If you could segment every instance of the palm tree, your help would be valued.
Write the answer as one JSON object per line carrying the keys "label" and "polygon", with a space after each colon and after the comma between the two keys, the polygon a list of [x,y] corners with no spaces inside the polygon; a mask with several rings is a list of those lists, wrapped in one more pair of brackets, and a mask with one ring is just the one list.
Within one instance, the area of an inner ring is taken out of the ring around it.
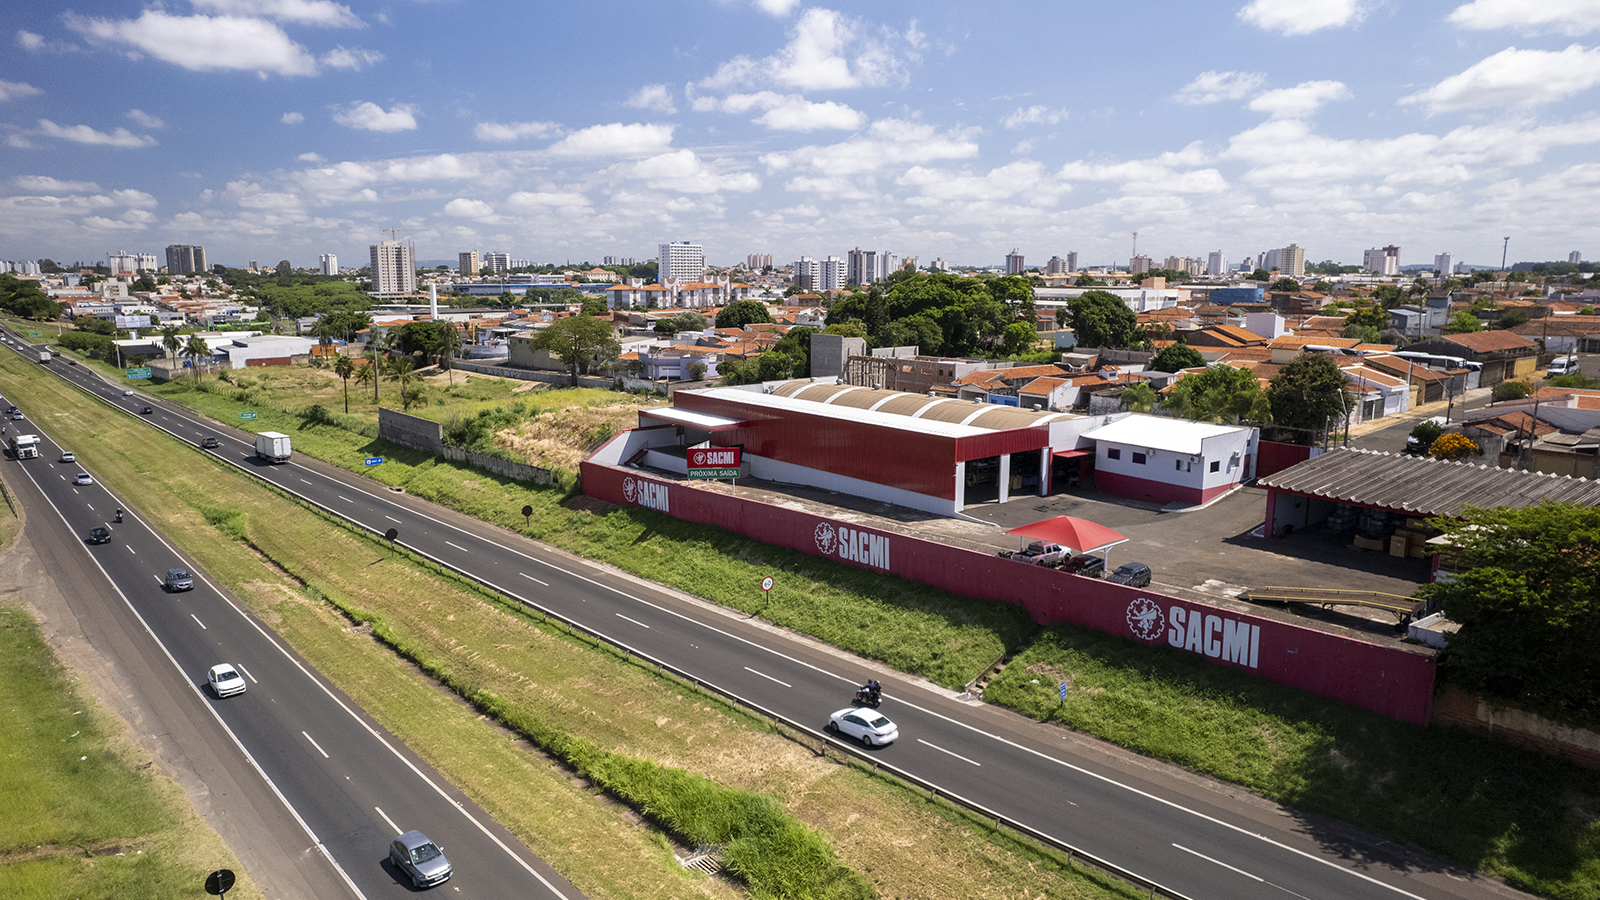
{"label": "palm tree", "polygon": [[201,359],[208,360],[212,358],[213,352],[205,340],[197,334],[191,334],[183,350],[183,355],[190,360],[194,373],[196,385],[200,383],[202,374],[200,364]]}
{"label": "palm tree", "polygon": [[450,383],[453,388],[453,356],[460,348],[462,344],[460,333],[452,322],[440,321],[438,325],[439,364],[443,366],[449,374]]}
{"label": "palm tree", "polygon": [[387,351],[390,339],[387,333],[379,334],[369,332],[368,348],[372,355],[372,373],[374,392],[374,405],[379,405],[379,383],[381,379],[384,355]]}
{"label": "palm tree", "polygon": [[415,372],[415,363],[410,357],[400,357],[391,361],[390,370],[391,380],[396,381],[403,395],[406,388],[420,378]]}
{"label": "palm tree", "polygon": [[[370,364],[360,366],[355,372],[354,376],[359,385],[363,387],[374,379],[374,366]],[[351,360],[352,366],[355,360]]]}
{"label": "palm tree", "polygon": [[183,348],[184,342],[181,336],[181,325],[169,325],[161,328],[162,342],[164,349],[169,353],[169,360],[175,362],[176,356]]}
{"label": "palm tree", "polygon": [[348,386],[348,381],[355,372],[355,364],[348,356],[337,355],[333,364],[333,371],[343,380],[345,414],[349,413]]}

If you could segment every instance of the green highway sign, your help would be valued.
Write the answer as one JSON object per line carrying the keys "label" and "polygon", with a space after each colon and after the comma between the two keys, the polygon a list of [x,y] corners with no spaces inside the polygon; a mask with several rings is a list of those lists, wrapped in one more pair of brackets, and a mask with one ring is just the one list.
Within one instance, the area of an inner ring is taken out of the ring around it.
{"label": "green highway sign", "polygon": [[688,469],[688,479],[733,479],[740,476],[740,468],[736,467],[718,468]]}
{"label": "green highway sign", "polygon": [[148,367],[139,367],[137,368],[128,368],[126,371],[126,377],[130,379],[147,379],[151,377],[151,369]]}
{"label": "green highway sign", "polygon": [[240,415],[241,420],[253,420],[257,418],[257,413],[253,411],[246,412],[242,412]]}
{"label": "green highway sign", "polygon": [[31,337],[43,337],[42,333],[36,332],[30,332],[28,336]]}

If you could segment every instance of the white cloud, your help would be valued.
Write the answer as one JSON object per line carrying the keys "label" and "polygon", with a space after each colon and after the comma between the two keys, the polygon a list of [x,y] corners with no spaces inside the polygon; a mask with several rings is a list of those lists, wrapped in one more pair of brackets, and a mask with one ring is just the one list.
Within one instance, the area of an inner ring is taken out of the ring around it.
{"label": "white cloud", "polygon": [[305,152],[296,157],[298,161],[317,163],[322,163],[326,161],[324,157],[320,154],[315,152]]}
{"label": "white cloud", "polygon": [[1325,103],[1350,97],[1350,92],[1342,82],[1327,80],[1304,82],[1291,88],[1269,90],[1257,96],[1247,106],[1253,111],[1270,113],[1273,118],[1301,118],[1312,114]]}
{"label": "white cloud", "polygon": [[530,122],[512,123],[482,122],[475,126],[474,133],[477,140],[507,142],[530,137],[539,139],[560,133],[560,126],[553,122]]}
{"label": "white cloud", "polygon": [[82,225],[92,231],[143,231],[156,219],[153,215],[143,210],[127,210],[120,219],[112,219],[101,216],[90,216],[82,219]]}
{"label": "white cloud", "polygon": [[754,191],[760,187],[760,179],[750,172],[727,172],[716,166],[708,165],[691,150],[683,149],[614,167],[612,171],[623,176],[643,180],[649,187],[683,193],[713,193],[726,190],[742,192]]}
{"label": "white cloud", "polygon": [[387,110],[369,101],[353,103],[336,111],[332,116],[336,123],[352,128],[387,133],[414,130],[418,127],[415,115],[417,106],[406,104],[399,104]]}
{"label": "white cloud", "polygon": [[45,119],[39,119],[38,124],[38,133],[44,136],[57,138],[77,143],[130,148],[153,146],[157,143],[155,139],[146,135],[136,135],[121,126],[109,133],[101,132],[86,125],[62,126]]}
{"label": "white cloud", "polygon": [[628,98],[625,104],[631,107],[657,111],[667,114],[671,114],[677,111],[673,101],[673,93],[666,84],[650,84],[642,87]]}
{"label": "white cloud", "polygon": [[1451,22],[1461,27],[1478,30],[1510,28],[1525,32],[1558,31],[1570,35],[1585,34],[1600,28],[1600,0],[1475,0],[1454,9],[1447,18]]}
{"label": "white cloud", "polygon": [[613,123],[591,126],[572,133],[551,145],[548,152],[557,157],[639,157],[660,153],[671,145],[673,129],[672,125],[633,123]]}
{"label": "white cloud", "polygon": [[74,44],[62,41],[50,40],[39,34],[19,29],[16,35],[16,41],[19,47],[29,52],[73,53],[79,51],[80,47]]}
{"label": "white cloud", "polygon": [[1265,30],[1279,32],[1285,35],[1301,35],[1332,27],[1342,27],[1358,23],[1364,18],[1366,11],[1359,0],[1253,0],[1250,4],[1240,9],[1238,17]]}
{"label": "white cloud", "polygon": [[873,123],[866,132],[836,144],[804,147],[761,155],[760,159],[772,172],[792,169],[812,171],[829,177],[848,176],[871,173],[890,167],[920,164],[942,160],[971,158],[977,155],[979,149],[972,130],[954,129],[941,133],[933,126],[906,120],[882,119]]}
{"label": "white cloud", "polygon": [[800,0],[754,0],[756,6],[766,12],[775,16],[786,16],[795,6],[799,5]]}
{"label": "white cloud", "polygon": [[731,94],[723,98],[699,97],[692,102],[696,111],[719,111],[741,114],[758,108],[765,113],[752,121],[775,130],[809,131],[823,129],[854,130],[866,124],[865,115],[847,105],[833,101],[821,102],[809,101],[799,94],[781,94],[770,90],[744,94]]}
{"label": "white cloud", "polygon": [[326,67],[356,71],[372,66],[384,59],[384,55],[380,52],[367,50],[360,48],[347,48],[341,45],[323,55],[320,62]]}
{"label": "white cloud", "polygon": [[0,103],[14,99],[42,94],[42,90],[23,82],[15,82],[0,80]]}
{"label": "white cloud", "polygon": [[506,201],[506,205],[512,209],[524,211],[575,210],[589,207],[589,198],[583,193],[576,191],[545,190],[533,192],[521,191],[511,194]]}
{"label": "white cloud", "polygon": [[[895,51],[895,43],[910,38],[885,31],[870,35],[865,26],[832,10],[812,8],[805,11],[792,28],[790,42],[774,56],[759,60],[738,56],[719,67],[716,73],[700,82],[702,87],[718,90],[744,85],[770,83],[801,90],[821,90],[876,86],[905,79],[905,61]],[[846,52],[858,46],[860,50],[853,59],[847,58]],[[916,56],[913,47],[908,56]]]}
{"label": "white cloud", "polygon": [[443,209],[445,215],[462,218],[483,218],[493,215],[494,209],[487,203],[480,200],[457,198],[448,202]]}
{"label": "white cloud", "polygon": [[232,196],[241,208],[256,210],[265,210],[282,212],[287,211],[293,212],[303,210],[304,204],[295,193],[265,190],[259,183],[242,181],[236,181],[226,184],[226,192]]}
{"label": "white cloud", "polygon": [[1023,194],[1046,192],[1054,196],[1059,188],[1051,182],[1041,163],[1025,160],[1003,166],[981,175],[953,172],[944,169],[913,166],[896,180],[897,185],[918,187],[921,195],[933,204],[946,201],[979,201],[1000,200]]}
{"label": "white cloud", "polygon": [[34,176],[25,175],[14,177],[11,182],[23,191],[42,194],[85,193],[99,192],[100,188],[96,183],[84,181],[62,181],[49,176]]}
{"label": "white cloud", "polygon": [[264,20],[232,17],[174,16],[159,9],[145,9],[137,20],[92,18],[70,13],[64,15],[65,26],[96,44],[132,54],[142,53],[193,71],[241,70],[292,76],[317,74],[316,61],[304,47],[290,40],[280,28]]}
{"label": "white cloud", "polygon": [[1223,71],[1209,70],[1203,72],[1177,92],[1173,99],[1178,102],[1190,105],[1203,105],[1228,100],[1241,99],[1257,89],[1265,80],[1264,74],[1253,72]]}
{"label": "white cloud", "polygon": [[1535,106],[1558,101],[1600,83],[1600,48],[1591,50],[1574,43],[1563,51],[1520,50],[1512,47],[1493,55],[1432,87],[1400,99],[1401,104],[1424,104],[1430,113],[1507,106]]}
{"label": "white cloud", "polygon": [[284,124],[293,125],[302,124],[305,120],[304,115],[297,111],[291,111],[283,114],[279,120]]}
{"label": "white cloud", "polygon": [[294,23],[329,27],[364,27],[365,23],[346,6],[326,0],[191,0],[196,9],[229,16],[270,18]]}
{"label": "white cloud", "polygon": [[1004,127],[1013,129],[1028,124],[1058,124],[1068,119],[1068,111],[1061,109],[1053,109],[1040,105],[1034,105],[1024,108],[1020,108],[1005,117],[1001,122]]}
{"label": "white cloud", "polygon": [[165,127],[164,121],[157,117],[144,112],[138,109],[131,109],[127,114],[127,118],[131,119],[142,127],[153,129],[161,129]]}

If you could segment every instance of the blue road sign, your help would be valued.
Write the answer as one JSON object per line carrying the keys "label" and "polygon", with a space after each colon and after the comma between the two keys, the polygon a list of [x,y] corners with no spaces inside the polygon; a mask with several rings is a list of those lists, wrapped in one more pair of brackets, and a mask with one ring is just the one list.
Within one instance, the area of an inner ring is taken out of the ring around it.
{"label": "blue road sign", "polygon": [[365,458],[365,466],[373,466],[381,464],[385,461],[383,457],[373,457],[371,458]]}

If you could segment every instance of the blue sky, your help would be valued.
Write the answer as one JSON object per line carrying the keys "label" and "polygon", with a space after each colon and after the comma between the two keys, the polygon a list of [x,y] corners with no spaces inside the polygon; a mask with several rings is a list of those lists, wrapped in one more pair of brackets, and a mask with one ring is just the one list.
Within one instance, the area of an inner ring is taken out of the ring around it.
{"label": "blue sky", "polygon": [[1513,260],[1600,256],[1600,0],[1234,0],[1225,3],[851,2],[817,5],[791,0],[680,0],[676,2],[478,3],[467,0],[202,0],[43,2],[12,3],[0,84],[0,258],[102,259],[113,250],[158,252],[169,243],[203,243],[213,262],[311,265],[326,251],[355,266],[390,227],[431,260],[474,247],[544,261],[653,256],[658,241],[700,240],[715,265],[763,251],[783,262],[863,247],[966,264],[998,263],[1015,246],[1034,264],[1076,250],[1084,264],[1126,263],[1134,230],[1142,252],[1160,258],[1222,249],[1231,259],[1297,241],[1309,259],[1359,263],[1363,248],[1398,243],[1406,265],[1448,250],[1459,260],[1497,264],[1507,234]]}

